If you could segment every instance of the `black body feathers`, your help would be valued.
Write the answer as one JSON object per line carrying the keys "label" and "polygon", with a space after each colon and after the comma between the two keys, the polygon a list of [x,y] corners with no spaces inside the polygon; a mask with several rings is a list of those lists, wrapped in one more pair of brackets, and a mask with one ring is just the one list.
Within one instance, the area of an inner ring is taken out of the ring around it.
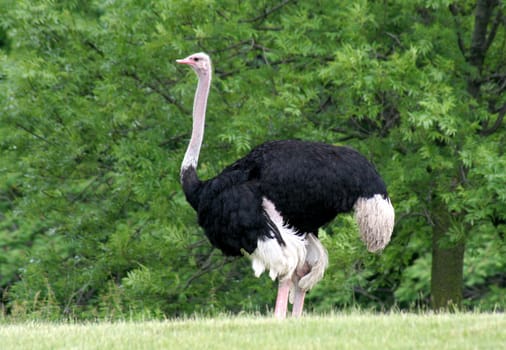
{"label": "black body feathers", "polygon": [[251,254],[256,248],[258,240],[264,237],[274,237],[283,245],[282,239],[266,215],[262,205],[264,197],[272,201],[288,225],[295,228],[298,232],[318,234],[318,228],[329,222],[339,213],[351,211],[358,198],[370,198],[377,194],[387,198],[387,191],[384,183],[372,164],[363,156],[353,149],[314,142],[288,140],[268,142],[257,147],[244,157],[227,167],[215,178],[202,182],[197,178],[196,170],[192,167],[182,170],[182,185],[188,201],[197,212],[199,221],[211,243],[228,255],[241,255],[241,248]]}

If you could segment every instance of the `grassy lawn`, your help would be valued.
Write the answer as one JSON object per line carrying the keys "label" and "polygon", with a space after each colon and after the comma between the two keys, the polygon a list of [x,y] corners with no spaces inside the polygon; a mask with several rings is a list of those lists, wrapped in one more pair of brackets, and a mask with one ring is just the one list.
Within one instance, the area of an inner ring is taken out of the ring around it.
{"label": "grassy lawn", "polygon": [[181,320],[134,322],[60,323],[24,323],[10,324],[5,322],[0,325],[0,348],[4,350],[13,349],[218,349],[352,349],[356,350],[367,349],[506,349],[506,314],[451,314],[433,315],[403,314],[399,313],[383,315],[383,314],[352,313],[323,316],[309,315],[297,320],[291,319],[280,321],[270,318],[258,316],[247,316],[208,318],[197,318]]}

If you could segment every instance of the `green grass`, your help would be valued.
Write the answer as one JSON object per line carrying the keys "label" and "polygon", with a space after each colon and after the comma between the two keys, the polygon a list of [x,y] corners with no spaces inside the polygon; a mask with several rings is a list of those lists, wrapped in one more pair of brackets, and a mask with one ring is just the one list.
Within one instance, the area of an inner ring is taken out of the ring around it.
{"label": "green grass", "polygon": [[198,349],[306,349],[482,349],[506,349],[506,314],[491,314],[405,314],[399,313],[385,314],[352,313],[323,316],[310,315],[299,319],[290,319],[282,321],[260,316],[247,316],[208,318],[197,318],[178,320],[136,322],[132,321],[121,322],[73,323],[0,323],[0,348],[4,350],[13,349]]}

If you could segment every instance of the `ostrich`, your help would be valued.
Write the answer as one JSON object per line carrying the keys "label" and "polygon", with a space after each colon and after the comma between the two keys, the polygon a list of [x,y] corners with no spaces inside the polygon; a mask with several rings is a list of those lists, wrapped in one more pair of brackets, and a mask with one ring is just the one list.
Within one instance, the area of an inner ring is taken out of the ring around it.
{"label": "ostrich", "polygon": [[354,211],[361,237],[370,252],[381,251],[389,242],[394,227],[394,210],[389,199],[385,184],[371,163],[363,156],[351,148],[329,145],[324,143],[294,140],[272,141],[257,146],[247,155],[227,167],[217,177],[204,181],[200,180],[196,171],[203,138],[207,101],[211,83],[212,69],[210,57],[204,53],[197,53],[176,61],[181,64],[189,65],[197,74],[198,82],[193,104],[193,127],[190,141],[181,165],[180,180],[187,200],[197,213],[199,222],[211,244],[229,256],[247,255],[251,260],[254,273],[258,277],[267,269],[272,280],[278,279],[279,283],[274,310],[275,317],[282,319],[286,317],[289,299],[292,304],[292,316],[297,317],[302,314],[305,295],[322,277],[328,264],[327,252],[318,239],[318,229],[335,218],[337,214]]}

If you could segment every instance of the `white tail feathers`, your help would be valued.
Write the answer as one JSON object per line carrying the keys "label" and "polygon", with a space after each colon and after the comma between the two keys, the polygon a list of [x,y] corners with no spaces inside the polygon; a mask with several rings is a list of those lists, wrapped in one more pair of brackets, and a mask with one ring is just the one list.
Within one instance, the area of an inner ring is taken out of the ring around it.
{"label": "white tail feathers", "polygon": [[384,198],[383,195],[377,194],[370,198],[359,198],[354,205],[355,215],[359,228],[361,238],[370,252],[377,252],[385,248],[385,247],[389,242],[394,228],[395,214],[394,209],[388,197]]}

